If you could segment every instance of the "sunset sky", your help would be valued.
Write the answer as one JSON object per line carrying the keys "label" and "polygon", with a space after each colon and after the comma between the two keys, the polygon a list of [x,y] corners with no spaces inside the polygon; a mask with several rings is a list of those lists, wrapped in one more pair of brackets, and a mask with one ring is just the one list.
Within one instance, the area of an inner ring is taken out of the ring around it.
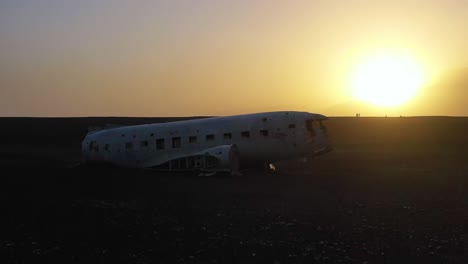
{"label": "sunset sky", "polygon": [[[291,110],[315,112],[331,116],[368,115],[439,115],[468,116],[468,1],[440,0],[409,1],[290,1],[258,0],[238,1],[216,0],[168,1],[80,0],[0,0],[0,116],[171,116],[222,115],[281,110]],[[388,101],[394,94],[396,99]]]}

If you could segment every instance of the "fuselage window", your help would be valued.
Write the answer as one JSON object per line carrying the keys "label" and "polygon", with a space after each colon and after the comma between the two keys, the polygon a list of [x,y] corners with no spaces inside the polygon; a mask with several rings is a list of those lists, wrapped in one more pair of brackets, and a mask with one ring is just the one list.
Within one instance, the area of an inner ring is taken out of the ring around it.
{"label": "fuselage window", "polygon": [[164,139],[157,139],[156,142],[156,149],[160,150],[165,149],[165,143]]}
{"label": "fuselage window", "polygon": [[196,143],[197,141],[197,136],[190,136],[189,139],[189,143]]}
{"label": "fuselage window", "polygon": [[207,141],[211,141],[215,139],[215,138],[214,134],[208,134],[210,135],[206,135],[206,139]]}
{"label": "fuselage window", "polygon": [[128,149],[132,149],[133,147],[133,146],[132,142],[128,142],[125,144],[125,148]]}
{"label": "fuselage window", "polygon": [[248,131],[243,131],[242,133],[241,131],[241,136],[244,138],[249,138],[250,136],[250,132]]}
{"label": "fuselage window", "polygon": [[181,138],[179,137],[173,137],[172,140],[172,148],[180,148],[181,146]]}
{"label": "fuselage window", "polygon": [[260,130],[260,135],[267,137],[269,133],[268,134],[268,130]]}
{"label": "fuselage window", "polygon": [[224,133],[224,139],[232,139],[232,133]]}
{"label": "fuselage window", "polygon": [[141,146],[144,147],[148,147],[148,141],[141,141]]}
{"label": "fuselage window", "polygon": [[289,124],[288,128],[290,129],[294,129],[296,127],[295,124]]}

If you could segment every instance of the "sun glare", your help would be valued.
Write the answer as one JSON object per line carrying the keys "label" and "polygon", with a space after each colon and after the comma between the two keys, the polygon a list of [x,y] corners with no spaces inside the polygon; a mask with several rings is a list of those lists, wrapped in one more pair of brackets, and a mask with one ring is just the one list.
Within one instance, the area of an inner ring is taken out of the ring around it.
{"label": "sun glare", "polygon": [[351,86],[353,94],[357,99],[379,106],[394,106],[402,104],[410,100],[417,93],[418,89],[422,86],[424,78],[422,68],[412,60],[407,57],[396,55],[380,55],[369,58],[361,63],[356,69],[352,76],[351,82]]}

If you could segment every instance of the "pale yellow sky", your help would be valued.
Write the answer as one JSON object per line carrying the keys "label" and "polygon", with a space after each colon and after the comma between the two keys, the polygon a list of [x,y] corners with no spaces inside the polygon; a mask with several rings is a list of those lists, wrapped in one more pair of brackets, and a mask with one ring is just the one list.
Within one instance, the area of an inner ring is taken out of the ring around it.
{"label": "pale yellow sky", "polygon": [[[468,82],[466,78],[453,87],[442,79],[446,72],[463,69],[468,76],[468,31],[466,20],[468,1],[224,1],[93,1],[18,0],[0,2],[0,116],[165,116],[220,115],[273,110],[298,110],[323,113],[329,115],[353,115],[360,107],[354,106],[350,83],[351,73],[363,59],[371,54],[388,53],[400,53],[417,62],[428,75],[427,85],[406,105],[382,111],[395,113],[404,111],[404,115],[468,115],[468,106],[444,107],[444,104],[465,103],[458,98],[467,96]],[[441,104],[430,96],[443,93],[456,94]],[[370,115],[383,112],[366,109]]]}

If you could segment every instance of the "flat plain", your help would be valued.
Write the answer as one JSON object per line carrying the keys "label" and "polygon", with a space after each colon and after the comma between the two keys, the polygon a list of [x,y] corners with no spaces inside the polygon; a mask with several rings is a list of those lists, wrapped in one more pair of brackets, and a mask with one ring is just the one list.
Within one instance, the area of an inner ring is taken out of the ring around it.
{"label": "flat plain", "polygon": [[276,263],[468,263],[468,117],[331,117],[327,124],[333,151],[304,163],[296,161],[277,162],[278,173],[271,173],[259,170],[248,170],[240,177],[227,176],[199,177],[193,175],[113,168],[92,168],[74,167],[80,161],[80,143],[90,126],[112,123],[125,125],[180,120],[185,118],[0,118],[0,164],[3,168],[0,201],[2,216],[0,248],[1,263]]}

